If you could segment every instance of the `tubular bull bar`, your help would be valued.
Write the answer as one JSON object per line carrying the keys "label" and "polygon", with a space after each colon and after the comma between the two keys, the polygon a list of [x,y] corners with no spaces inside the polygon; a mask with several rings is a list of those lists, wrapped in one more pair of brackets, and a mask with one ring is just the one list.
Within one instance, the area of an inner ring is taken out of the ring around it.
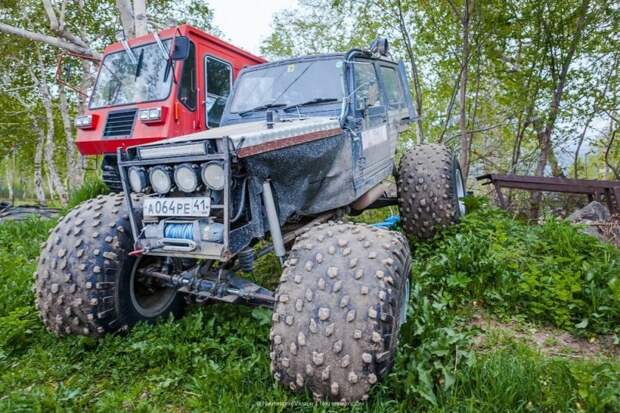
{"label": "tubular bull bar", "polygon": [[[230,183],[231,179],[230,172],[230,164],[231,160],[230,151],[230,141],[226,138],[221,138],[217,153],[209,153],[202,155],[160,157],[153,159],[140,159],[134,147],[127,150],[119,148],[117,154],[119,171],[124,192],[127,203],[134,242],[136,247],[141,246],[149,251],[142,251],[151,255],[172,256],[178,256],[215,259],[225,261],[238,251],[231,251],[230,244]],[[131,189],[128,184],[128,169],[133,166],[141,166],[170,165],[186,162],[201,163],[210,161],[218,161],[224,166],[225,180],[222,203],[211,205],[211,209],[223,210],[223,221],[224,229],[222,242],[201,242],[201,248],[188,248],[191,242],[187,241],[188,246],[184,251],[181,245],[186,240],[174,240],[176,245],[152,245],[143,237],[144,229],[141,221],[136,214],[136,208],[135,203],[131,196]],[[207,146],[207,140],[201,143]],[[130,157],[128,151],[134,151]]]}

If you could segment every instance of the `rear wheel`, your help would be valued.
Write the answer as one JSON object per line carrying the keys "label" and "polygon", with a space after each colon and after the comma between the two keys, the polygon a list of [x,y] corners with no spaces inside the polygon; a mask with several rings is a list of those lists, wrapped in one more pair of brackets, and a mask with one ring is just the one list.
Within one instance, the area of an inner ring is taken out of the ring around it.
{"label": "rear wheel", "polygon": [[133,244],[130,226],[122,194],[99,197],[81,204],[64,217],[51,233],[43,248],[35,275],[36,303],[44,323],[48,329],[60,335],[75,334],[94,336],[126,329],[140,321],[153,322],[170,314],[181,316],[185,299],[175,290],[162,285],[158,281],[141,275],[140,270],[149,266],[161,266],[161,258],[128,256]]}
{"label": "rear wheel", "polygon": [[292,390],[310,389],[315,398],[349,402],[367,399],[370,387],[391,369],[398,340],[398,333],[405,316],[410,260],[409,246],[401,234],[364,225],[331,223],[315,227],[297,239],[288,259],[276,294],[277,304],[274,311],[271,334],[272,368],[275,379]]}
{"label": "rear wheel", "polygon": [[442,229],[458,221],[465,212],[464,198],[466,194],[462,173],[457,158],[451,154],[447,147],[437,144],[418,145],[404,155],[400,163],[397,182],[399,207],[404,231],[410,238],[429,239]]}

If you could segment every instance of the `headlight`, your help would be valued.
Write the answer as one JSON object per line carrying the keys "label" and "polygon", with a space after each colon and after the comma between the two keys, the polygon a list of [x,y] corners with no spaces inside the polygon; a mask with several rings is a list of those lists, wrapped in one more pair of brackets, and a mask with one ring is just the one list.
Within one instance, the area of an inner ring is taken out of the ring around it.
{"label": "headlight", "polygon": [[197,165],[189,164],[182,164],[175,167],[174,175],[174,179],[177,187],[183,192],[190,193],[196,190],[199,184],[198,169]]}
{"label": "headlight", "polygon": [[141,193],[146,191],[148,184],[148,180],[146,172],[144,168],[140,167],[130,167],[128,173],[128,177],[131,188],[133,192]]}
{"label": "headlight", "polygon": [[75,123],[76,127],[79,128],[84,129],[91,128],[93,124],[93,116],[91,115],[83,115],[77,117]]}
{"label": "headlight", "polygon": [[172,182],[171,171],[169,167],[161,166],[156,166],[151,168],[149,172],[149,178],[154,191],[160,194],[165,194],[171,191],[172,187]]}
{"label": "headlight", "polygon": [[225,177],[224,168],[218,163],[212,162],[203,165],[201,174],[203,182],[212,190],[223,190],[225,183]]}
{"label": "headlight", "polygon": [[161,117],[161,108],[151,108],[153,109],[149,109],[149,120],[159,120]]}
{"label": "headlight", "polygon": [[139,111],[139,119],[143,122],[147,123],[161,120],[162,116],[162,109],[160,106],[159,108],[155,108],[145,109]]}

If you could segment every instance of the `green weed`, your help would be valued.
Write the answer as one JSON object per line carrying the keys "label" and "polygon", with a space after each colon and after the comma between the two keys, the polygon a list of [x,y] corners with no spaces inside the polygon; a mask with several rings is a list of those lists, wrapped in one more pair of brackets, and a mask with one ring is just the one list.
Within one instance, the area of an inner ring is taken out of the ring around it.
{"label": "green weed", "polygon": [[434,290],[442,292],[448,305],[455,309],[470,305],[474,301],[500,315],[523,314],[530,320],[551,324],[578,334],[620,334],[620,250],[581,233],[578,228],[562,221],[550,219],[540,226],[530,226],[517,220],[498,210],[483,208],[466,215],[461,224],[448,230],[430,243],[415,245],[416,262],[414,275],[436,284]]}
{"label": "green weed", "polygon": [[108,194],[110,191],[103,181],[96,177],[94,178],[89,178],[84,182],[80,188],[71,193],[67,208],[66,207],[67,211],[71,209],[76,206],[82,202],[100,195]]}
{"label": "green weed", "polygon": [[[569,225],[552,220],[540,227],[528,226],[488,207],[481,203],[461,224],[427,244],[416,244],[408,320],[401,330],[399,350],[392,371],[372,392],[370,401],[353,406],[352,411],[403,412],[430,411],[620,411],[620,363],[617,359],[581,360],[547,357],[510,338],[495,341],[491,347],[473,350],[468,320],[474,306],[483,305],[488,312],[540,322],[547,322],[586,334],[617,332],[618,324],[618,251],[579,233]],[[32,219],[24,222],[0,224],[0,411],[258,411],[346,411],[350,408],[313,404],[311,395],[296,395],[274,383],[269,370],[269,343],[270,311],[217,304],[191,310],[181,321],[168,320],[155,326],[139,325],[128,334],[109,336],[97,341],[80,337],[59,338],[45,331],[33,306],[32,277],[40,245],[55,222]],[[280,270],[276,260],[269,256],[259,260],[254,278],[273,289]],[[378,211],[358,219],[378,221],[391,211]]]}

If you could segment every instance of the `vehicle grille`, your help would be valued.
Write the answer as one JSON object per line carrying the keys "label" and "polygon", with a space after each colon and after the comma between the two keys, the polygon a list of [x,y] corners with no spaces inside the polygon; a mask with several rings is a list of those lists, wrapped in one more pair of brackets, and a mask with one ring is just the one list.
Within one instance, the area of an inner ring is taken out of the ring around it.
{"label": "vehicle grille", "polygon": [[102,137],[107,137],[126,136],[131,135],[136,113],[136,109],[132,109],[130,110],[113,112],[109,113]]}

